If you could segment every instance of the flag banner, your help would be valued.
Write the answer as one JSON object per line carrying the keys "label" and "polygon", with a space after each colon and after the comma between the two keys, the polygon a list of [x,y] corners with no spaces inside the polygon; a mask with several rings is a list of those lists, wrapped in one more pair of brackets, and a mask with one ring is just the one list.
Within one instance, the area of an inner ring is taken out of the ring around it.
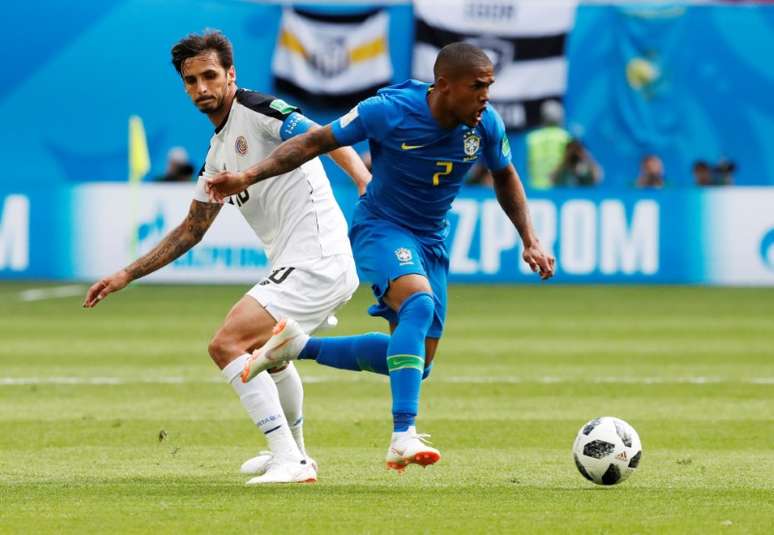
{"label": "flag banner", "polygon": [[389,16],[386,10],[374,10],[364,13],[349,15],[313,13],[287,7],[283,12],[280,33],[274,55],[272,67],[276,89],[290,94],[308,103],[326,106],[352,106],[360,100],[374,94],[377,89],[390,83],[393,71],[390,59],[387,36]]}
{"label": "flag banner", "polygon": [[133,115],[129,118],[128,143],[128,159],[129,181],[133,183],[139,182],[150,170],[151,165],[146,137],[142,120],[139,116]]}
{"label": "flag banner", "polygon": [[496,80],[490,91],[491,104],[501,115],[508,129],[522,129],[540,124],[540,106],[548,99],[562,100],[566,89],[567,61],[565,54],[565,42],[574,22],[577,0],[538,2],[523,0],[504,0],[496,2],[469,0],[449,0],[442,3],[434,0],[415,0],[415,42],[413,54],[413,77],[425,81],[433,81],[433,65],[439,49],[452,42],[465,41],[482,48],[494,63]]}

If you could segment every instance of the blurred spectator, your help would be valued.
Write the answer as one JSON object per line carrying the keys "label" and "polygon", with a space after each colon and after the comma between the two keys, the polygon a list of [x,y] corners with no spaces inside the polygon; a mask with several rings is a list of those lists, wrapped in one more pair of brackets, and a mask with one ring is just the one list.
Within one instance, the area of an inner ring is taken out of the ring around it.
{"label": "blurred spectator", "polygon": [[465,179],[465,183],[471,185],[479,185],[489,187],[493,187],[494,184],[492,174],[485,165],[477,163],[470,169]]}
{"label": "blurred spectator", "polygon": [[636,184],[638,188],[660,188],[664,187],[665,183],[663,163],[661,159],[656,155],[651,154],[644,157],[641,162],[640,170],[640,174],[637,179]]}
{"label": "blurred spectator", "polygon": [[182,147],[177,146],[170,149],[167,155],[167,164],[165,173],[157,178],[158,181],[169,182],[188,182],[192,180],[194,172],[194,166],[190,161],[186,150]]}
{"label": "blurred spectator", "polygon": [[567,143],[564,151],[564,155],[560,164],[552,174],[552,181],[554,186],[565,187],[575,187],[592,186],[599,183],[602,178],[602,170],[583,145],[579,139],[573,139]]}
{"label": "blurred spectator", "polygon": [[718,163],[714,170],[715,185],[732,185],[734,181],[733,178],[733,174],[736,170],[736,166],[735,162],[725,159],[721,159]]}
{"label": "blurred spectator", "polygon": [[736,164],[730,160],[722,159],[713,169],[707,161],[696,161],[693,165],[692,170],[696,186],[714,186],[731,185],[733,182],[733,173],[736,168]]}
{"label": "blurred spectator", "polygon": [[570,134],[560,126],[563,122],[564,112],[562,104],[555,100],[544,101],[541,107],[541,114],[542,126],[529,133],[526,138],[529,178],[528,186],[535,189],[549,189],[552,183],[551,174],[558,167],[562,160],[566,145],[570,140]]}
{"label": "blurred spectator", "polygon": [[698,186],[709,186],[713,185],[713,181],[712,170],[710,166],[705,160],[695,161],[692,167],[692,171],[695,183]]}

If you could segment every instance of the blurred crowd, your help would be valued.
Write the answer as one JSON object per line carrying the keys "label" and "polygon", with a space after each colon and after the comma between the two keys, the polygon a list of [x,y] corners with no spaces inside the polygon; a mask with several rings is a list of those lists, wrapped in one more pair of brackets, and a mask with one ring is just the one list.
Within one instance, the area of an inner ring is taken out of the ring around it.
{"label": "blurred crowd", "polygon": [[[564,115],[562,105],[557,101],[551,100],[545,102],[541,109],[542,125],[532,131],[526,136],[527,158],[527,170],[525,184],[529,189],[545,189],[567,187],[595,187],[603,181],[604,171],[585,146],[580,138],[572,136],[563,126]],[[736,163],[727,159],[723,159],[715,164],[702,160],[695,161],[691,170],[695,185],[700,187],[732,185]],[[646,154],[641,158],[639,170],[631,182],[633,187],[658,189],[670,186],[662,159],[656,154]],[[477,165],[470,172],[467,183],[475,185],[492,186],[492,176],[483,166]]]}

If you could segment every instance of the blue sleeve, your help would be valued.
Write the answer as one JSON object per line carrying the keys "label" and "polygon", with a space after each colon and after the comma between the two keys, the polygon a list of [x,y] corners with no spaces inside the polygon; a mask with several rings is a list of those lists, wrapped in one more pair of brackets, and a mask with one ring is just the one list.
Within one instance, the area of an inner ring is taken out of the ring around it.
{"label": "blue sleeve", "polygon": [[376,96],[367,99],[361,102],[349,112],[335,121],[331,124],[334,136],[340,145],[351,145],[367,139],[381,140],[387,128],[386,119],[386,103],[382,97]]}
{"label": "blue sleeve", "polygon": [[280,136],[282,141],[286,140],[309,131],[317,123],[315,123],[299,112],[291,112],[284,120],[280,129]]}
{"label": "blue sleeve", "polygon": [[508,137],[502,119],[494,109],[491,109],[491,117],[486,126],[487,143],[484,149],[484,157],[487,168],[491,171],[498,171],[503,169],[511,163],[511,151]]}

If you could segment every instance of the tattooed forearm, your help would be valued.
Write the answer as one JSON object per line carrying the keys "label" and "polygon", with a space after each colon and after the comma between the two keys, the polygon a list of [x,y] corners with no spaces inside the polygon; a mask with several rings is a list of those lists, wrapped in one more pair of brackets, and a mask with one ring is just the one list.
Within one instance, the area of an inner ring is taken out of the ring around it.
{"label": "tattooed forearm", "polygon": [[245,171],[253,184],[254,183],[275,176],[289,172],[315,157],[335,149],[339,146],[334,137],[330,127],[316,128],[302,135],[290,139],[280,144],[265,160]]}
{"label": "tattooed forearm", "polygon": [[186,219],[168,234],[150,251],[125,268],[131,279],[135,280],[153,272],[168,264],[189,250],[200,241],[221,208],[220,204],[211,204],[193,201]]}

